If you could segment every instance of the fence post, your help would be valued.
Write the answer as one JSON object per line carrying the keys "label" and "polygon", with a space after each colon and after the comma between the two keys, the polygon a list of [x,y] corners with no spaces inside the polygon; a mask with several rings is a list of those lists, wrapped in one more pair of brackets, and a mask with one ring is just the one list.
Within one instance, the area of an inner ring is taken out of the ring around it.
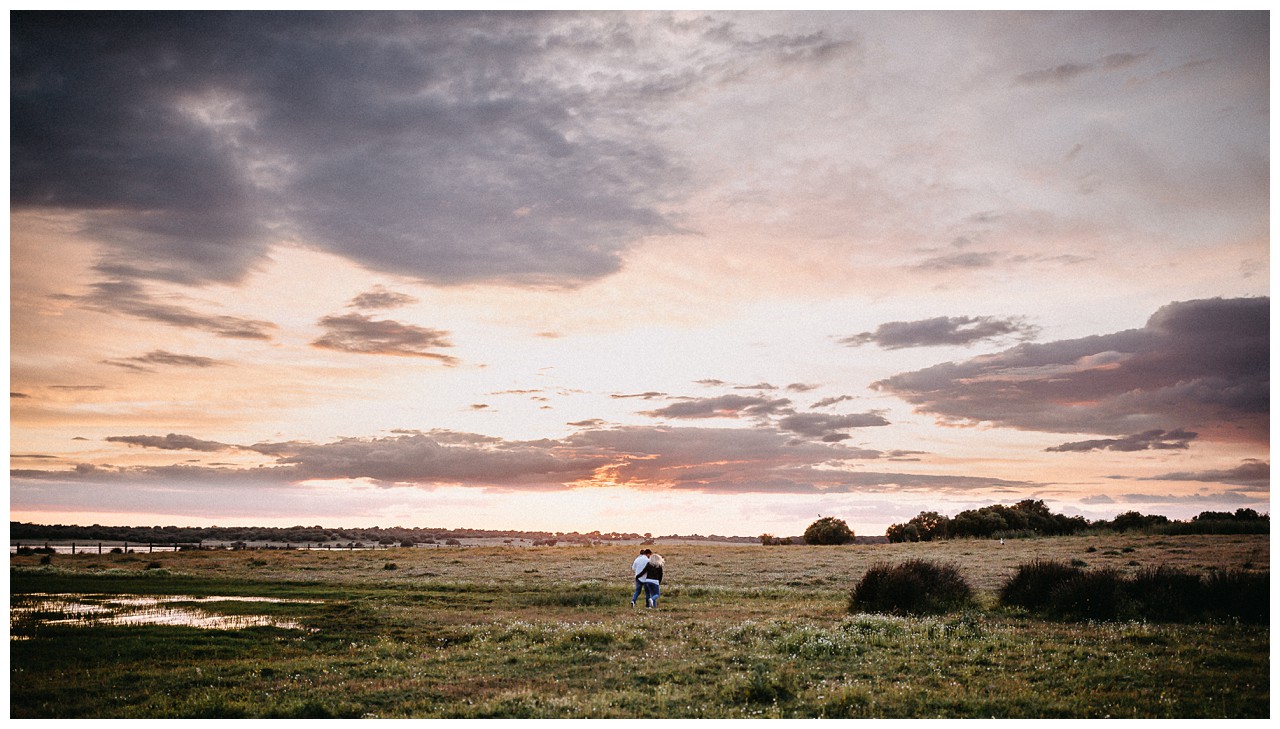
{"label": "fence post", "polygon": [[76,554],[76,547],[75,542],[71,543],[71,554],[74,555]]}
{"label": "fence post", "polygon": [[101,555],[102,553],[102,544],[100,541],[98,544],[98,554]]}

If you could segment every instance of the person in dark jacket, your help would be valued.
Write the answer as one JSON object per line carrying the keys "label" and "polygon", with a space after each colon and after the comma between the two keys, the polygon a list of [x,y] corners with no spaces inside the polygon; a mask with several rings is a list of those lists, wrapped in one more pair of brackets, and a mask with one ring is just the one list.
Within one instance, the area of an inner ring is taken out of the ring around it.
{"label": "person in dark jacket", "polygon": [[646,596],[646,608],[656,607],[660,592],[660,584],[662,580],[665,561],[661,555],[651,553],[647,564],[636,578],[643,584]]}

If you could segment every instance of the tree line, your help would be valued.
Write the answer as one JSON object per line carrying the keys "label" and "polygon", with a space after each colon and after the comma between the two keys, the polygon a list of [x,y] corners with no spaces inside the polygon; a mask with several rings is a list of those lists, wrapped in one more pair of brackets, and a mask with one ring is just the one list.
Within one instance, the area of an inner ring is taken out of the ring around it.
{"label": "tree line", "polygon": [[46,525],[10,521],[10,541],[54,541],[119,542],[162,544],[198,544],[204,542],[222,543],[345,544],[356,542],[385,545],[400,545],[448,543],[452,540],[485,538],[520,539],[532,541],[536,544],[622,542],[669,540],[735,542],[756,542],[754,537],[691,534],[659,536],[619,532],[565,532],[414,527],[327,528],[322,526],[254,527],[106,526]]}
{"label": "tree line", "polygon": [[999,504],[963,511],[951,517],[932,511],[923,512],[905,523],[892,525],[885,531],[889,542],[913,542],[955,538],[1012,538],[1032,536],[1060,536],[1080,533],[1086,530],[1120,532],[1136,530],[1170,534],[1217,533],[1269,533],[1269,515],[1245,508],[1230,512],[1205,511],[1188,521],[1175,521],[1161,515],[1145,515],[1133,510],[1120,514],[1113,519],[1090,521],[1083,517],[1052,513],[1042,500],[1025,499],[1011,506]]}

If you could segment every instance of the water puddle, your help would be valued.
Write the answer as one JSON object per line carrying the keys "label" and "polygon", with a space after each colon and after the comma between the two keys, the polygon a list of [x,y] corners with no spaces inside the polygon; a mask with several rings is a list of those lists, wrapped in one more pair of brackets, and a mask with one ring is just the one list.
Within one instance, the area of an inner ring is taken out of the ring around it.
{"label": "water puddle", "polygon": [[[10,609],[11,640],[29,639],[30,628],[40,625],[77,625],[87,627],[98,625],[167,625],[229,630],[266,626],[290,629],[304,629],[298,622],[273,616],[257,615],[223,615],[192,605],[234,602],[286,603],[297,604],[323,602],[318,600],[292,600],[258,597],[224,596],[197,597],[182,595],[162,595],[152,596],[130,595],[48,594],[12,595],[13,602]],[[14,629],[20,626],[28,628],[20,633]]]}

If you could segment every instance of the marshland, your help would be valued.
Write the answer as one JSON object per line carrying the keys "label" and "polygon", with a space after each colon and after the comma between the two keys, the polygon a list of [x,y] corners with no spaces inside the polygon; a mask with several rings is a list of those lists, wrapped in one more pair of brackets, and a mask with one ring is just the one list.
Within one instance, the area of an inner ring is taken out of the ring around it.
{"label": "marshland", "polygon": [[[1257,718],[1269,716],[1269,622],[1228,617],[1159,620],[1130,615],[1103,620],[1043,615],[1000,601],[1001,588],[1026,564],[1051,561],[1124,578],[1164,568],[1186,575],[1265,574],[1269,564],[1269,535],[1114,535],[837,546],[779,546],[661,543],[653,546],[668,562],[658,609],[630,608],[632,545],[532,547],[400,547],[375,551],[193,550],[164,553],[23,554],[11,556],[11,716],[16,718],[275,717],[692,717],[696,718],[917,717]],[[914,560],[951,566],[973,590],[964,605],[933,614],[862,611],[851,605],[851,594],[868,571]]]}

